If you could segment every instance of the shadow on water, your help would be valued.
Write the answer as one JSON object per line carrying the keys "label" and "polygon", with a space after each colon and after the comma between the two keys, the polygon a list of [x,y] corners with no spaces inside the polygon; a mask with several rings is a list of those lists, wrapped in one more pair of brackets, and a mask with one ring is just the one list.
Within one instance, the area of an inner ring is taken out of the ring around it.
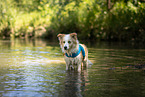
{"label": "shadow on water", "polygon": [[143,46],[137,48],[133,45],[129,45],[115,42],[116,43],[100,42],[96,42],[93,46],[91,42],[86,43],[89,50],[89,58],[93,65],[79,73],[72,71],[65,71],[65,64],[63,56],[62,58],[62,53],[60,48],[58,42],[52,40],[30,39],[23,40],[17,39],[13,39],[9,40],[0,40],[0,96],[7,96],[28,97],[26,96],[33,97],[46,97],[44,96],[53,97],[112,97],[145,97],[145,77],[144,79],[145,73],[145,50]]}

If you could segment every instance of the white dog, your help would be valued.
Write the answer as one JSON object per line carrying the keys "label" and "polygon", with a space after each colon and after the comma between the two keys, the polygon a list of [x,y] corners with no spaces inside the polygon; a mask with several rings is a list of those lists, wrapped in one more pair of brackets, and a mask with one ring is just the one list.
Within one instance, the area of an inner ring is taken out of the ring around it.
{"label": "white dog", "polygon": [[77,69],[79,73],[81,70],[81,65],[87,67],[88,65],[88,50],[86,46],[82,44],[79,44],[79,42],[77,38],[77,34],[76,33],[72,33],[70,34],[58,34],[57,37],[59,38],[59,42],[61,43],[59,43],[63,53],[64,53],[65,60],[66,64],[66,70],[73,69]]}

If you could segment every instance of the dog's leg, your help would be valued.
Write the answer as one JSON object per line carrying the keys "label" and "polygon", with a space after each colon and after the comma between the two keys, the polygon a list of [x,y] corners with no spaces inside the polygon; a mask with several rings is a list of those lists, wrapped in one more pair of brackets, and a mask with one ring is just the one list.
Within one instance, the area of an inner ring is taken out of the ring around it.
{"label": "dog's leg", "polygon": [[81,63],[79,63],[78,66],[78,72],[81,72]]}
{"label": "dog's leg", "polygon": [[83,63],[83,67],[87,68],[88,66],[88,60],[84,60]]}
{"label": "dog's leg", "polygon": [[66,70],[69,70],[70,66],[70,62],[68,58],[65,58],[66,66]]}
{"label": "dog's leg", "polygon": [[69,68],[69,66],[66,62],[66,70],[70,69]]}

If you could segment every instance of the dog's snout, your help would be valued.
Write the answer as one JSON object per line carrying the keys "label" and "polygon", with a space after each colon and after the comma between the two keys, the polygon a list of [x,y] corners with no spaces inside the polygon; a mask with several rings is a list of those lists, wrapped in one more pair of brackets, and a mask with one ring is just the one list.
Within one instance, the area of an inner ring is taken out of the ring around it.
{"label": "dog's snout", "polygon": [[64,46],[64,49],[67,50],[67,46]]}

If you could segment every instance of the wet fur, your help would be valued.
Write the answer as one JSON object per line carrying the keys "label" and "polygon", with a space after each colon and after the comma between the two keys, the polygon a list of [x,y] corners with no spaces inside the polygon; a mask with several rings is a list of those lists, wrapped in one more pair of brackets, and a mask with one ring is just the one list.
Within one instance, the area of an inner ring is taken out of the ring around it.
{"label": "wet fur", "polygon": [[78,49],[79,46],[79,42],[77,38],[77,34],[76,33],[72,33],[70,34],[58,34],[57,36],[59,40],[59,43],[63,53],[64,53],[64,56],[66,64],[66,70],[74,69],[80,72],[81,70],[81,66],[87,67],[88,65],[88,51],[87,47],[83,44],[80,44],[84,49],[85,51],[85,58],[83,59],[82,51],[78,56],[77,56],[74,58],[67,57],[65,54],[66,53],[69,55],[73,54],[71,53],[76,53]]}

